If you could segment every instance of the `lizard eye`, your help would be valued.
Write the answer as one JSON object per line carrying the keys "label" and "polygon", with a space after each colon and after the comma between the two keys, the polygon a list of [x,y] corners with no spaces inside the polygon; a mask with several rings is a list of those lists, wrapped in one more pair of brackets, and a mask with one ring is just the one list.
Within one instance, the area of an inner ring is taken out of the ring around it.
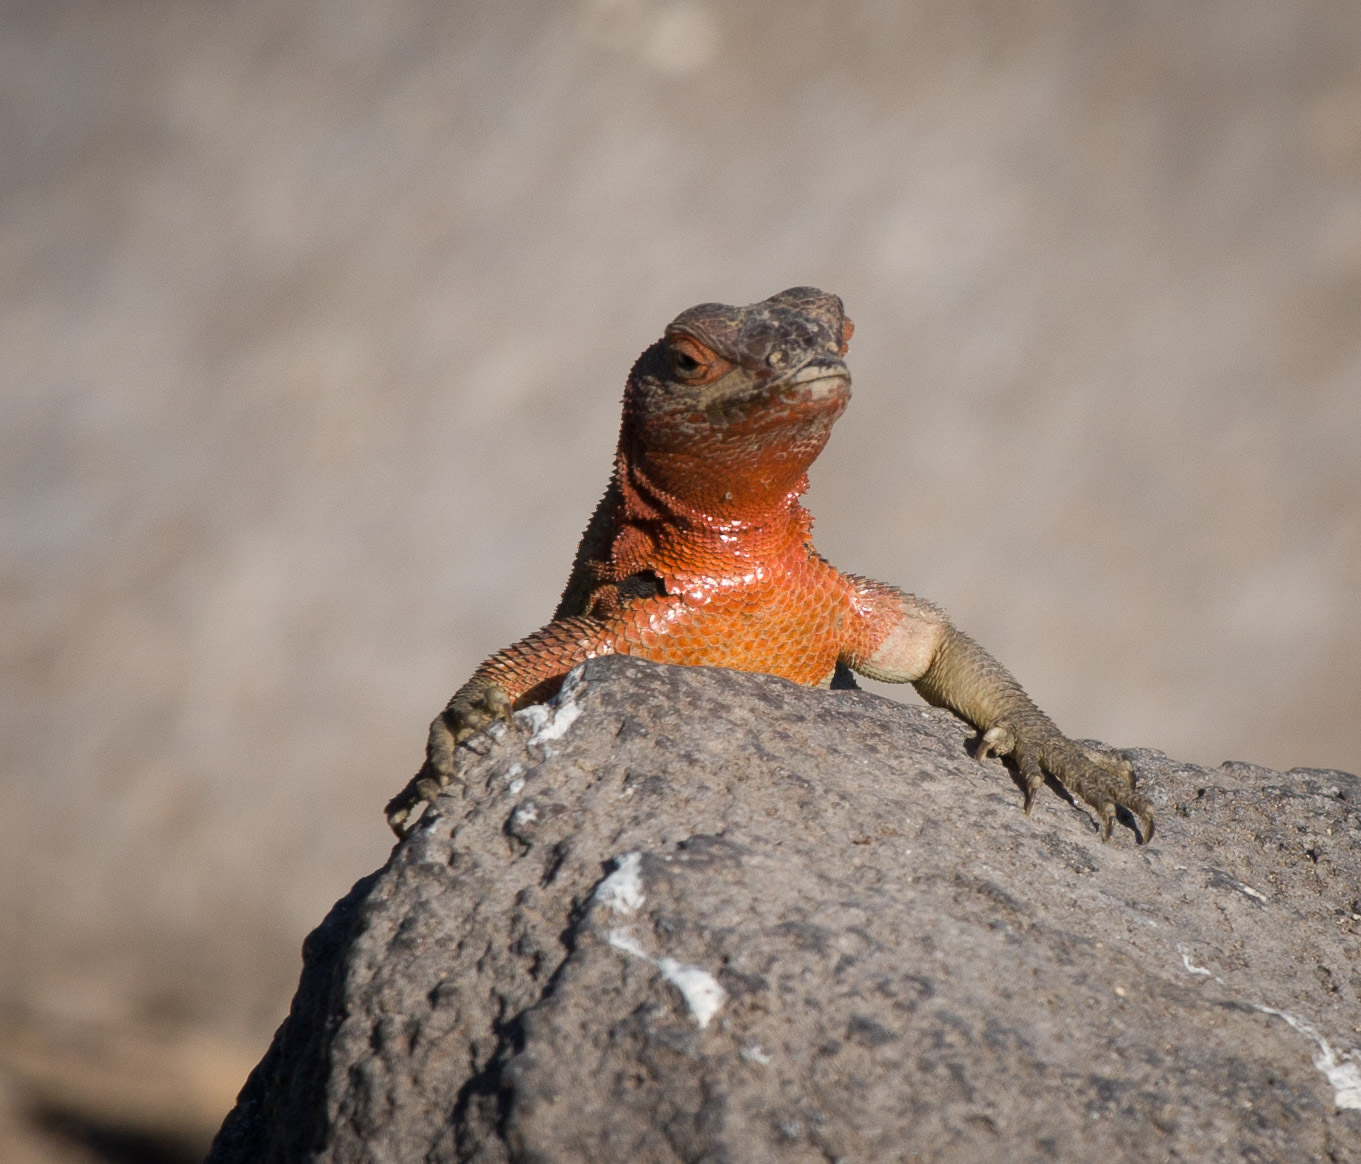
{"label": "lizard eye", "polygon": [[687,336],[678,336],[671,340],[667,347],[667,354],[670,365],[677,378],[688,381],[702,381],[710,378],[721,361],[709,349]]}

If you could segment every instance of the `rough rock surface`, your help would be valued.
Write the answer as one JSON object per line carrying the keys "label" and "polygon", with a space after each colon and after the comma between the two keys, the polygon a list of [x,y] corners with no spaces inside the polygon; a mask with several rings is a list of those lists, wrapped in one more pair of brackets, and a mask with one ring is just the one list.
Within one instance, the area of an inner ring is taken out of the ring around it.
{"label": "rough rock surface", "polygon": [[1361,835],[1361,780],[1339,772],[1227,764],[1213,771],[1178,764],[1155,752],[1129,752],[1160,817],[1154,842],[1137,848],[1128,829],[1103,846],[1087,813],[1049,794],[1028,819],[1006,768],[970,759],[967,728],[943,712],[901,706],[867,693],[806,690],[768,677],[615,658],[590,662],[554,705],[531,709],[481,743],[457,788],[378,873],[361,880],[309,938],[294,1007],[219,1133],[210,1161],[943,1161],[1012,1160],[1361,1161]]}

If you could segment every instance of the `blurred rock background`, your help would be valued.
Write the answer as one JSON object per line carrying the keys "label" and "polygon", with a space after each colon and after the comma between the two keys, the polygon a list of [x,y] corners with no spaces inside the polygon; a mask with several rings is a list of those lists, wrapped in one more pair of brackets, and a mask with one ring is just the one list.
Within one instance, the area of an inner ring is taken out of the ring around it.
{"label": "blurred rock background", "polygon": [[22,1162],[196,1159],[288,1004],[304,932],[390,848],[380,808],[419,763],[426,722],[482,657],[546,620],[608,473],[626,369],[676,312],[703,299],[746,302],[802,282],[838,291],[855,320],[855,399],[813,475],[819,548],[837,564],[929,595],[995,652],[1068,731],[1196,760],[1361,768],[1361,12],[1353,0],[1053,1],[607,0],[549,3],[340,0],[5,0],[0,11],[0,1159]]}

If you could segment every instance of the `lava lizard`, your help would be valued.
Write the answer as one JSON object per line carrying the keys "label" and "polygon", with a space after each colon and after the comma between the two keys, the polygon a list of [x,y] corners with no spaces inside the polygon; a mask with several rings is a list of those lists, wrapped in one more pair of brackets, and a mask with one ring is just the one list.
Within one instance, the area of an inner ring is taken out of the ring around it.
{"label": "lava lizard", "polygon": [[708,303],[683,311],[636,361],[625,387],[621,431],[612,479],[582,538],[569,580],[551,623],[484,661],[431,725],[425,765],[387,808],[388,823],[402,837],[454,774],[456,745],[514,710],[550,698],[571,668],[588,658],[616,653],[676,664],[717,666],[778,675],[801,684],[827,686],[847,669],[877,680],[912,683],[926,702],[952,710],[982,733],[977,753],[1010,756],[1019,773],[1027,813],[1047,774],[1094,809],[1107,839],[1118,807],[1129,811],[1147,841],[1155,828],[1150,805],[1137,791],[1127,759],[1067,739],[1004,668],[930,603],[888,585],[836,570],[811,546],[812,517],[798,500],[808,487],[807,473],[850,398],[850,377],[844,358],[853,327],[838,296],[801,286],[745,307]]}

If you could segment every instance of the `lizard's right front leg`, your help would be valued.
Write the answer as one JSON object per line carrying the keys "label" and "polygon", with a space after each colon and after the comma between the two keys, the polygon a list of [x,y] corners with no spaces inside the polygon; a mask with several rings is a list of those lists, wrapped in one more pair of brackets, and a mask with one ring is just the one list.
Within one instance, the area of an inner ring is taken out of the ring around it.
{"label": "lizard's right front leg", "polygon": [[930,704],[947,708],[977,728],[982,736],[977,754],[981,760],[991,753],[1012,758],[1024,782],[1024,808],[1028,814],[1046,773],[1096,811],[1103,838],[1108,839],[1118,809],[1125,808],[1138,823],[1142,842],[1153,836],[1154,820],[1150,802],[1136,790],[1133,770],[1128,760],[1108,749],[1091,748],[1068,739],[1034,703],[1009,671],[976,643],[951,625],[941,611],[927,602],[880,583],[852,577],[863,640],[845,654],[842,661],[867,677],[892,682],[910,682]]}
{"label": "lizard's right front leg", "polygon": [[513,710],[551,697],[569,670],[586,659],[613,652],[613,646],[600,621],[589,617],[575,617],[556,621],[489,658],[457,692],[430,726],[424,765],[400,793],[385,807],[388,823],[398,837],[406,837],[425,809],[453,779],[456,771],[458,746],[497,720],[508,720]]}

